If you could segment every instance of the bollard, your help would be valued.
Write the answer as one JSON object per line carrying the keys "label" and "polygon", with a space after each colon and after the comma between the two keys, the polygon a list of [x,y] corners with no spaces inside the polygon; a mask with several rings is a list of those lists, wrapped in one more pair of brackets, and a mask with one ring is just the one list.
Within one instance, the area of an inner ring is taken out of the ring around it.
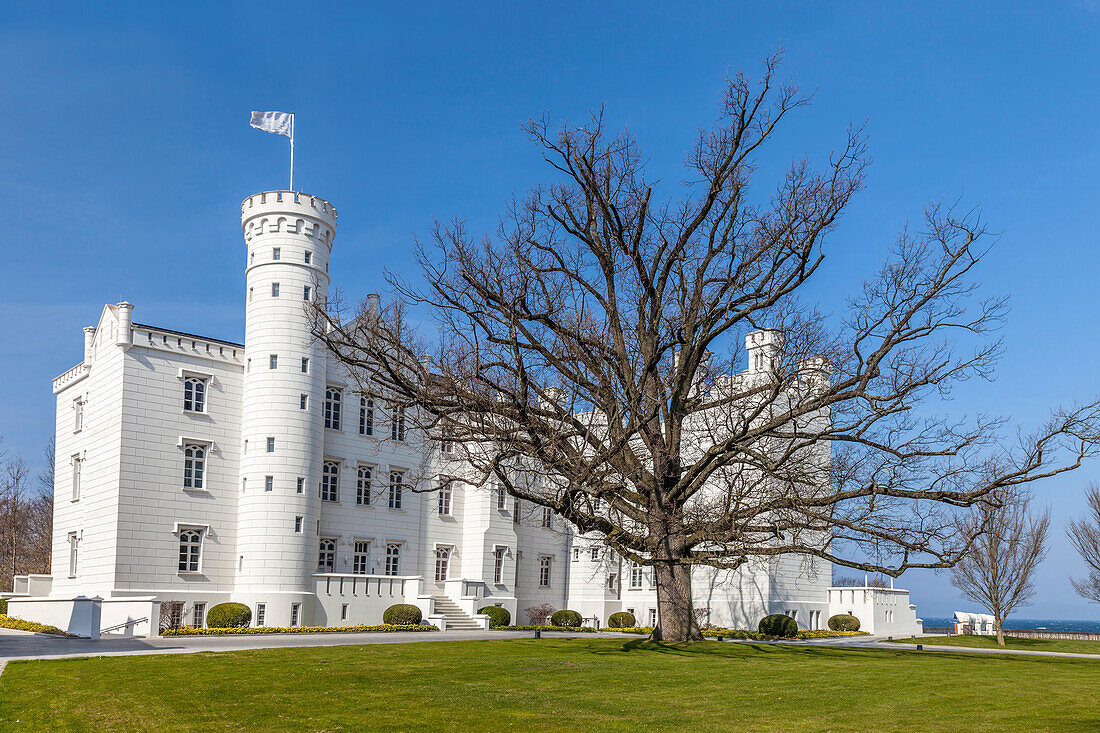
{"label": "bollard", "polygon": [[540,639],[541,637],[541,630],[535,630],[534,633],[534,638],[536,639]]}
{"label": "bollard", "polygon": [[716,637],[717,641],[721,642],[723,641],[723,637],[719,635],[719,636]]}

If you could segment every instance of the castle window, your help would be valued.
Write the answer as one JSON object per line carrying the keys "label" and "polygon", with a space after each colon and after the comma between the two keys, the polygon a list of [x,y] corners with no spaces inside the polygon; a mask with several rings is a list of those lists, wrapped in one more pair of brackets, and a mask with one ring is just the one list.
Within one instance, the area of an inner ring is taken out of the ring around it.
{"label": "castle window", "polygon": [[345,603],[341,605],[341,620],[347,620],[348,616],[348,612],[349,604]]}
{"label": "castle window", "polygon": [[303,529],[303,516],[295,516],[294,533],[302,533]]}
{"label": "castle window", "polygon": [[498,511],[506,511],[506,504],[507,492],[503,484],[497,484],[496,489],[496,506]]}
{"label": "castle window", "polygon": [[303,300],[309,301],[311,296],[311,286],[304,286],[303,291]]}
{"label": "castle window", "polygon": [[451,551],[451,547],[437,547],[435,553],[435,583],[443,583],[448,577],[449,559]]}
{"label": "castle window", "polygon": [[199,572],[203,531],[198,529],[190,529],[179,532],[179,573],[195,573]]}
{"label": "castle window", "polygon": [[266,604],[262,603],[256,603],[256,610],[255,619],[257,628],[265,626]]}
{"label": "castle window", "polygon": [[326,429],[341,430],[341,411],[342,391],[336,388],[331,387],[326,389],[324,409],[324,426]]}
{"label": "castle window", "polygon": [[207,384],[207,379],[193,376],[189,376],[184,381],[184,396],[183,409],[186,411],[200,413],[205,412],[205,400]]}
{"label": "castle window", "polygon": [[515,498],[513,502],[513,523],[517,525],[521,523],[520,517],[521,511],[521,502],[519,498]]}
{"label": "castle window", "polygon": [[353,573],[358,574],[367,574],[369,566],[369,541],[355,541],[354,545],[353,566]]}
{"label": "castle window", "polygon": [[279,297],[280,293],[280,284],[276,282],[272,283],[271,292],[271,297],[275,298]]}
{"label": "castle window", "polygon": [[553,517],[552,510],[548,507],[544,507],[542,517],[542,528],[552,528]]}
{"label": "castle window", "polygon": [[296,493],[300,494],[304,493],[304,477],[297,477]]}
{"label": "castle window", "polygon": [[402,509],[402,493],[404,474],[399,471],[391,471],[388,499],[388,505],[390,509]]}
{"label": "castle window", "polygon": [[406,441],[406,407],[395,405],[392,410],[391,435],[392,439],[398,441]]}
{"label": "castle window", "polygon": [[265,492],[273,492],[273,485],[274,477],[269,475],[270,476],[265,476]]}
{"label": "castle window", "polygon": [[600,555],[600,548],[595,546],[590,549],[590,558],[592,562],[598,562]]}
{"label": "castle window", "polygon": [[309,373],[309,359],[303,357],[301,360],[301,373]]}
{"label": "castle window", "polygon": [[273,370],[277,369],[278,362],[278,358],[277,354],[270,354],[269,357],[269,369]]}
{"label": "castle window", "polygon": [[504,559],[507,548],[503,546],[498,546],[494,548],[494,584],[503,584],[503,577]]}
{"label": "castle window", "polygon": [[194,602],[193,607],[192,626],[195,628],[202,628],[204,625],[205,609],[206,605],[205,602]]}
{"label": "castle window", "polygon": [[300,410],[308,410],[308,394],[300,394]]}
{"label": "castle window", "polygon": [[310,264],[312,259],[312,252],[307,250],[304,254],[304,260],[305,264]]}
{"label": "castle window", "polygon": [[334,461],[325,461],[323,466],[320,495],[321,501],[327,501],[334,502],[338,501],[338,489],[339,467],[338,462]]}
{"label": "castle window", "polygon": [[275,437],[268,437],[266,441],[266,452],[271,453],[275,452]]}
{"label": "castle window", "polygon": [[74,501],[80,500],[82,457],[78,454],[72,456],[71,460],[72,466],[72,491],[71,500]]}
{"label": "castle window", "polygon": [[360,399],[359,426],[359,435],[373,436],[374,418],[374,400],[363,395]]}
{"label": "castle window", "polygon": [[372,469],[370,466],[360,465],[357,471],[357,481],[356,504],[360,506],[369,506],[371,503],[371,491]]}
{"label": "castle window", "polygon": [[272,260],[281,260],[281,248],[273,248],[272,255]]}
{"label": "castle window", "polygon": [[573,550],[573,560],[574,562],[579,561],[580,552],[579,548],[574,547]]}
{"label": "castle window", "polygon": [[83,426],[83,413],[84,401],[81,396],[73,401],[72,405],[74,418],[74,425],[73,432],[76,433],[81,431]]}
{"label": "castle window", "polygon": [[438,495],[438,515],[451,515],[452,483],[450,480],[444,480],[441,483]]}
{"label": "castle window", "polygon": [[319,547],[319,553],[318,570],[321,572],[333,572],[335,563],[336,541],[333,539],[326,538],[320,540]]}
{"label": "castle window", "polygon": [[69,546],[69,563],[68,578],[75,578],[77,574],[78,548],[79,541],[77,532],[70,532],[67,537]]}
{"label": "castle window", "polygon": [[637,563],[632,563],[630,573],[630,587],[633,589],[638,589],[642,588],[644,575],[643,566]]}
{"label": "castle window", "polygon": [[205,445],[197,444],[187,444],[184,449],[184,464],[183,485],[184,489],[202,489],[204,484],[205,462],[207,449]]}
{"label": "castle window", "polygon": [[539,582],[540,587],[549,587],[551,583],[551,572],[552,556],[542,556],[540,559]]}
{"label": "castle window", "polygon": [[396,576],[399,574],[400,552],[400,545],[397,543],[391,543],[386,546],[385,565],[385,575],[390,576]]}
{"label": "castle window", "polygon": [[297,627],[300,622],[300,617],[301,603],[291,603],[291,614],[290,627]]}

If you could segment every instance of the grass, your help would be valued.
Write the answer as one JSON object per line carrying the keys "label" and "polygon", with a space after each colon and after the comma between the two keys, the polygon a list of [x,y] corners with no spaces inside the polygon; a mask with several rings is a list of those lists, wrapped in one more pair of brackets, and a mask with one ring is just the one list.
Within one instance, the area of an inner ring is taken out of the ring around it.
{"label": "grass", "polygon": [[[1040,639],[1006,636],[1006,648],[1016,650],[1062,652],[1093,654],[1100,655],[1100,641],[1051,639]],[[899,643],[937,645],[970,648],[999,648],[995,636],[965,635],[953,635],[893,640]]]}
{"label": "grass", "polygon": [[881,651],[738,643],[654,644],[638,639],[597,638],[442,642],[12,662],[0,679],[0,729],[51,730],[230,730],[633,731],[644,730],[833,731],[1068,731],[1100,729],[1100,710],[1094,693],[1100,684],[1100,662],[1085,659],[925,653],[904,649]]}

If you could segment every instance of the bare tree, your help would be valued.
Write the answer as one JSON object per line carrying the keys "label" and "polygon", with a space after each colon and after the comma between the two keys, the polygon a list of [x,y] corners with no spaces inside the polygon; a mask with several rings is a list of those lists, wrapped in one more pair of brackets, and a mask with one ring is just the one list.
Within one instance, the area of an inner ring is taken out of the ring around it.
{"label": "bare tree", "polygon": [[1100,603],[1100,487],[1094,486],[1089,487],[1086,494],[1090,512],[1084,519],[1071,521],[1067,530],[1071,542],[1084,560],[1089,569],[1087,578],[1071,580],[1076,592],[1087,599]]}
{"label": "bare tree", "polygon": [[[756,84],[740,73],[729,81],[716,125],[698,133],[687,155],[681,192],[648,177],[641,148],[628,133],[610,133],[602,111],[582,125],[553,129],[545,118],[525,126],[557,180],[511,205],[493,237],[475,238],[461,221],[435,227],[430,242],[416,245],[425,287],[391,277],[395,297],[382,308],[369,298],[348,311],[337,298],[316,312],[315,333],[367,390],[406,404],[429,439],[461,447],[473,483],[500,482],[512,496],[550,509],[629,560],[655,568],[659,623],[653,637],[668,640],[701,639],[692,606],[691,569],[703,565],[734,572],[749,562],[796,554],[895,577],[911,567],[949,568],[967,547],[955,530],[955,512],[996,491],[1071,470],[1096,450],[1098,406],[1058,410],[1035,433],[1011,443],[1001,437],[1004,420],[983,416],[966,421],[935,413],[935,400],[961,381],[990,376],[1002,346],[992,334],[1006,315],[1002,298],[977,298],[973,272],[992,245],[978,214],[931,207],[921,231],[903,230],[891,256],[834,321],[799,302],[798,293],[825,261],[824,241],[863,182],[868,159],[863,133],[857,128],[819,170],[799,158],[763,196],[750,187],[763,152],[784,118],[810,100],[778,79],[775,55]],[[410,317],[414,307],[428,310],[441,329],[431,342]],[[743,338],[754,332],[755,346],[747,373],[740,373]]]}
{"label": "bare tree", "polygon": [[0,570],[0,587],[11,588],[14,576],[23,571],[26,559],[23,551],[26,541],[26,507],[28,492],[29,469],[25,461],[17,456],[8,456],[0,467],[0,545],[3,549],[3,564]]}
{"label": "bare tree", "polygon": [[1017,497],[1000,500],[995,498],[978,506],[971,516],[961,519],[959,525],[960,535],[973,538],[972,547],[951,570],[951,582],[967,598],[980,604],[994,616],[998,645],[1005,646],[1003,629],[1004,621],[1015,608],[1028,603],[1034,594],[1033,578],[1035,570],[1048,553],[1045,546],[1049,528],[1049,510],[1033,517],[1028,509],[1028,501]]}

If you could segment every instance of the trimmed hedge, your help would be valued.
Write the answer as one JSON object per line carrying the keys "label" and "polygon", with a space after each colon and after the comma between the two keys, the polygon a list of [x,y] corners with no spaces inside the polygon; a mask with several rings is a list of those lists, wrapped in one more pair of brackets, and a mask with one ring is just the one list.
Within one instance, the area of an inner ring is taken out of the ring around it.
{"label": "trimmed hedge", "polygon": [[859,631],[861,625],[859,619],[854,616],[846,614],[838,614],[829,618],[827,624],[830,630],[837,631]]}
{"label": "trimmed hedge", "polygon": [[60,629],[58,627],[41,624],[7,616],[6,614],[0,614],[0,627],[32,632],[49,634],[72,638],[76,636]]}
{"label": "trimmed hedge", "polygon": [[608,632],[625,633],[645,634],[648,635],[653,633],[653,627],[645,627],[629,626],[627,627],[609,627],[600,629],[600,631]]}
{"label": "trimmed hedge", "polygon": [[252,613],[249,607],[240,603],[228,602],[215,605],[206,614],[206,625],[210,627],[219,628],[248,627],[251,623]]}
{"label": "trimmed hedge", "polygon": [[409,625],[420,624],[423,618],[422,613],[419,607],[408,604],[394,604],[386,609],[383,615],[383,620],[386,625]]}
{"label": "trimmed hedge", "polygon": [[759,623],[758,629],[760,633],[769,636],[785,638],[791,638],[797,636],[799,630],[796,621],[791,617],[781,614],[774,614],[764,617]]}
{"label": "trimmed hedge", "polygon": [[525,625],[521,626],[516,626],[498,627],[497,630],[512,631],[536,631],[579,632],[595,632],[595,629],[588,627],[579,627],[552,625]]}
{"label": "trimmed hedge", "polygon": [[162,631],[160,636],[237,635],[285,634],[300,633],[350,633],[373,632],[429,632],[438,631],[437,626],[420,624],[404,625],[382,624],[380,625],[366,625],[335,627],[243,627],[221,628],[203,628],[185,627]]}
{"label": "trimmed hedge", "polygon": [[553,626],[576,628],[581,626],[583,621],[582,616],[578,612],[570,610],[561,610],[552,614],[550,621]]}
{"label": "trimmed hedge", "polygon": [[8,605],[8,599],[0,599],[0,615],[7,615]]}
{"label": "trimmed hedge", "polygon": [[490,628],[505,627],[510,623],[511,617],[510,612],[505,608],[497,606],[487,606],[480,609],[478,613],[490,616]]}
{"label": "trimmed hedge", "polygon": [[608,622],[608,627],[613,628],[627,628],[636,627],[636,618],[632,613],[626,612],[617,612],[610,615]]}

